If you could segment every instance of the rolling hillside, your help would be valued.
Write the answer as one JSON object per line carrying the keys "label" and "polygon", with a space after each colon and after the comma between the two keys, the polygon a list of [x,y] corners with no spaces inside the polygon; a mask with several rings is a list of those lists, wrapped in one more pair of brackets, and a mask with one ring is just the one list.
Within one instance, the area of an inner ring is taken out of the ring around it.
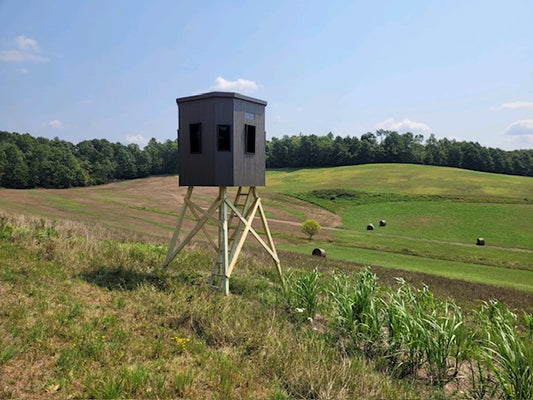
{"label": "rolling hillside", "polygon": [[[402,164],[372,164],[367,165],[321,169],[277,170],[267,172],[267,186],[260,190],[279,249],[308,254],[315,247],[325,248],[330,258],[401,270],[407,270],[467,281],[533,291],[533,178],[493,174],[449,168]],[[119,234],[134,233],[159,243],[167,243],[179,214],[185,190],[178,187],[176,177],[169,176],[123,181],[101,186],[60,190],[0,190],[0,204],[4,212],[40,216],[53,219],[72,219],[112,228]],[[307,218],[315,218],[325,229],[309,243],[299,231],[300,223]],[[216,188],[197,188],[194,197],[206,206],[217,194]],[[474,246],[477,237],[486,238],[486,247]],[[377,222],[383,218],[388,222],[386,228],[379,228]],[[368,222],[377,226],[374,231],[366,231]],[[190,229],[194,221],[188,219],[184,229]]]}

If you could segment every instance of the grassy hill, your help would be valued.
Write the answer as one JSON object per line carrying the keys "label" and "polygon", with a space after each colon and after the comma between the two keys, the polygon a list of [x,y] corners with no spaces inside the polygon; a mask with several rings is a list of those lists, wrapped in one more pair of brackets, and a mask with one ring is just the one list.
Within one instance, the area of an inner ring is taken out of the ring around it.
{"label": "grassy hill", "polygon": [[[267,172],[267,187],[260,189],[274,235],[280,249],[307,254],[315,247],[325,248],[329,258],[406,271],[412,271],[477,283],[494,285],[533,292],[533,178],[484,173],[450,168],[402,164],[371,164],[367,165],[320,169],[280,170]],[[167,243],[180,210],[185,188],[178,188],[176,177],[154,177],[93,187],[62,190],[0,190],[0,205],[7,211],[51,218],[64,218],[93,223],[123,232],[132,232],[163,244]],[[309,243],[299,230],[300,223],[307,218],[315,218],[325,229]],[[194,195],[201,204],[207,205],[218,193],[212,188],[197,188]],[[486,246],[474,246],[478,237],[485,238]],[[377,229],[368,232],[365,227],[372,222]],[[377,225],[382,218],[388,222],[383,229]],[[190,218],[184,228],[191,229],[193,222]]]}
{"label": "grassy hill", "polygon": [[[517,380],[531,363],[527,337],[533,333],[531,314],[518,317],[496,302],[472,311],[462,311],[452,300],[440,301],[425,287],[417,289],[401,281],[387,280],[383,270],[375,269],[380,277],[352,266],[283,254],[284,263],[294,268],[287,275],[288,290],[283,293],[275,271],[262,253],[251,252],[240,260],[230,286],[232,294],[228,299],[206,285],[212,254],[198,248],[180,254],[167,274],[161,271],[166,247],[145,242],[147,238],[117,237],[117,232],[70,220],[56,223],[40,219],[0,217],[0,397],[23,399],[74,398],[128,398],[249,399],[290,400],[316,398],[333,399],[449,399],[475,398],[481,389],[501,394],[505,384],[514,394],[519,389],[531,393],[531,385]],[[499,341],[486,350],[487,338],[511,341],[512,351],[501,355],[493,350]],[[491,373],[491,379],[481,383],[467,371],[473,360],[484,376]],[[460,284],[451,289],[474,293],[480,285]],[[502,384],[496,384],[495,373],[501,374]],[[506,361],[505,369],[490,369]],[[514,378],[505,371],[519,371]]]}
{"label": "grassy hill", "polygon": [[[267,188],[296,196],[336,213],[342,220],[341,229],[337,231],[333,240],[322,240],[318,237],[313,245],[324,247],[332,257],[361,263],[422,272],[475,282],[507,286],[529,291],[533,290],[533,178],[500,175],[442,167],[397,164],[373,164],[363,166],[322,169],[273,171],[268,175]],[[281,247],[295,252],[309,252],[311,247],[294,244]],[[485,238],[487,246],[475,246],[477,237]],[[376,229],[372,231],[365,231],[368,223],[373,223]],[[383,219],[388,223],[386,227],[380,229],[378,222]]]}
{"label": "grassy hill", "polygon": [[[205,285],[214,255],[199,241],[180,254],[165,274],[160,269],[184,194],[175,177],[157,177],[86,188],[59,190],[0,190],[0,396],[4,398],[136,398],[248,399],[361,398],[473,398],[484,390],[504,390],[495,381],[478,382],[467,371],[473,360],[484,368],[483,376],[503,372],[489,368],[506,360],[490,358],[505,352],[487,348],[485,333],[511,341],[517,352],[508,355],[525,368],[533,361],[527,358],[533,324],[530,312],[533,306],[533,179],[412,165],[368,165],[342,168],[267,172],[267,186],[261,190],[284,270],[290,269],[289,292],[283,292],[265,253],[250,243],[231,280],[232,297],[224,298]],[[305,218],[315,218],[326,228],[311,242],[298,229]],[[394,324],[402,314],[400,325],[418,332],[433,332],[414,347],[407,330],[394,338]],[[195,191],[197,201],[206,206],[216,195],[216,189],[200,188]],[[367,311],[351,315],[353,296],[367,296]],[[496,303],[479,309],[479,300],[497,298],[519,313],[515,315]],[[309,256],[313,247],[327,249],[327,260]],[[361,271],[361,265],[371,265],[377,277]],[[486,237],[486,247],[473,244],[478,236]],[[416,288],[397,282],[397,276],[415,284]],[[448,367],[453,364],[462,368],[457,376]],[[387,227],[378,228],[379,219],[387,219]],[[370,221],[377,227],[372,231],[365,230]],[[193,221],[188,218],[184,228],[191,229]],[[446,342],[448,348],[432,348]],[[420,284],[429,284],[431,293]]]}
{"label": "grassy hill", "polygon": [[276,399],[300,399],[321,396],[343,398],[417,398],[433,388],[425,389],[409,382],[400,382],[378,371],[361,356],[348,356],[328,345],[324,337],[291,321],[274,271],[258,258],[245,257],[238,266],[240,273],[232,282],[232,297],[226,298],[208,287],[206,271],[202,267],[211,263],[211,255],[200,249],[180,254],[176,262],[180,267],[168,274],[163,274],[160,268],[165,256],[165,247],[116,238],[114,232],[81,223],[69,222],[53,224],[37,219],[3,217],[0,222],[0,398],[33,399],[101,398]]}
{"label": "grassy hill", "polygon": [[396,193],[412,195],[430,195],[453,196],[476,198],[513,199],[520,201],[525,200],[533,201],[533,189],[532,178],[480,172],[461,169],[407,164],[366,164],[366,165],[326,168],[269,171],[267,175],[266,188],[286,193],[299,193],[317,189],[329,189],[346,188],[373,193]]}

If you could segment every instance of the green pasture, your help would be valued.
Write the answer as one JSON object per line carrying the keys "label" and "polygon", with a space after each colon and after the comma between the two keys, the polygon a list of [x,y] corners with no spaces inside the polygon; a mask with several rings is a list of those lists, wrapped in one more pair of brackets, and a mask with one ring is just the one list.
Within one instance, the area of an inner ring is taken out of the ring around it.
{"label": "green pasture", "polygon": [[515,199],[533,201],[533,178],[489,173],[452,168],[406,164],[367,164],[363,165],[329,168],[274,170],[267,172],[266,188],[270,191],[289,193],[293,194],[306,192],[311,190],[339,188],[377,193],[395,193],[413,195],[418,194],[469,197],[489,197]]}
{"label": "green pasture", "polygon": [[[288,250],[310,254],[312,247],[322,246],[328,249],[328,257],[343,260],[428,273],[451,278],[529,290],[533,289],[533,178],[486,173],[450,168],[403,164],[372,164],[334,168],[268,171],[267,178],[267,190],[285,193],[320,206],[342,217],[342,225],[331,242],[314,245],[281,246]],[[474,246],[478,237],[485,238],[486,246]],[[370,222],[376,227],[372,232],[365,229]],[[378,227],[381,219],[387,222],[386,227]]]}
{"label": "green pasture", "polygon": [[473,243],[465,244],[441,241],[432,239],[423,239],[392,235],[387,233],[387,228],[376,227],[374,231],[349,230],[345,229],[338,231],[334,241],[334,246],[340,246],[372,250],[444,260],[486,265],[533,271],[533,250],[514,249],[495,247],[489,245],[483,246],[477,246]]}
{"label": "green pasture", "polygon": [[314,244],[294,245],[278,245],[281,249],[303,254],[310,254],[315,247],[325,248],[328,257],[333,259],[354,262],[371,266],[381,266],[394,269],[420,272],[448,278],[497,286],[508,287],[526,291],[533,292],[533,273],[529,271],[495,267],[483,265],[427,258],[387,252],[334,245],[318,242]]}
{"label": "green pasture", "polygon": [[[455,201],[415,201],[396,202],[360,205],[349,208],[339,213],[342,218],[343,226],[356,229],[366,229],[367,223],[373,223],[377,229],[391,235],[404,236],[425,239],[425,238],[472,244],[479,237],[485,238],[487,244],[503,247],[533,249],[533,204],[470,203]],[[382,219],[386,220],[387,226],[383,228],[378,228],[378,222]]]}

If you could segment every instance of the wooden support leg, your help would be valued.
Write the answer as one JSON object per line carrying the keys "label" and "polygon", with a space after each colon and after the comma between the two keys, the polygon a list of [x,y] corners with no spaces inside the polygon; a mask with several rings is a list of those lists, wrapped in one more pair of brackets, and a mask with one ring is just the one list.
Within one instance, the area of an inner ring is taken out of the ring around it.
{"label": "wooden support leg", "polygon": [[220,285],[220,287],[223,291],[225,295],[229,295],[228,252],[229,243],[228,236],[228,211],[226,202],[227,202],[227,187],[219,187],[219,193],[218,202],[220,206],[219,209],[219,222],[218,247],[218,251],[212,270],[211,276],[209,282],[211,286]]}
{"label": "wooden support leg", "polygon": [[[199,231],[203,230],[212,246],[216,248],[217,252],[210,279],[210,284],[219,286],[225,295],[229,295],[229,280],[248,234],[252,234],[274,260],[280,280],[284,289],[286,288],[282,274],[280,262],[268,224],[265,213],[255,187],[250,187],[248,193],[242,193],[242,187],[238,190],[236,198],[233,202],[228,199],[227,187],[220,187],[218,197],[204,213],[201,207],[191,201],[193,187],[189,187],[185,196],[182,211],[172,238],[163,268],[166,269],[172,260]],[[178,240],[187,208],[189,208],[197,221],[196,225],[186,236],[182,241]],[[209,236],[203,225],[211,218],[218,226],[218,247]],[[265,242],[252,226],[255,216],[258,211],[267,241]],[[230,237],[229,230],[228,211],[231,211],[231,218],[237,217],[238,221]],[[243,203],[237,200],[245,195],[247,200]],[[218,207],[218,217],[214,214]],[[240,211],[239,207],[244,207]]]}
{"label": "wooden support leg", "polygon": [[262,223],[267,236],[269,246],[272,252],[271,255],[276,265],[277,271],[284,290],[286,289],[285,281],[282,272],[280,262],[274,243],[269,227],[265,213],[261,203],[259,203],[259,211]]}
{"label": "wooden support leg", "polygon": [[257,198],[252,207],[247,211],[251,211],[244,215],[243,217],[247,218],[246,223],[244,223],[244,229],[239,239],[238,243],[234,241],[234,244],[238,244],[234,248],[232,252],[229,266],[228,271],[228,275],[231,275],[233,269],[237,261],[238,257],[240,253],[249,231],[252,229],[252,225],[254,217],[258,207],[258,203]]}
{"label": "wooden support leg", "polygon": [[189,201],[193,191],[193,187],[189,186],[185,197],[183,203],[182,210],[179,217],[174,233],[169,246],[167,254],[166,259],[163,265],[163,270],[166,270],[171,261],[172,261],[173,257],[171,257],[172,251],[176,245],[176,244],[179,239],[180,232],[187,209],[188,201]]}
{"label": "wooden support leg", "polygon": [[222,287],[225,295],[229,295],[229,286],[228,263],[228,230],[227,195],[227,187],[220,187],[220,193],[221,201],[220,208],[221,234],[221,245],[220,250],[222,253],[222,258],[223,262],[222,267]]}
{"label": "wooden support leg", "polygon": [[[227,275],[230,276],[237,261],[237,259],[248,234],[251,233],[258,241],[261,245],[269,254],[275,262],[278,274],[283,287],[285,290],[285,283],[282,274],[280,261],[276,251],[273,239],[270,231],[265,213],[261,203],[261,199],[257,194],[255,187],[251,187],[249,193],[249,201],[247,203],[246,212],[241,213],[234,204],[229,201],[227,205],[233,210],[233,214],[239,218],[239,227],[241,230],[239,240],[234,242],[232,248],[229,260],[229,267]],[[252,226],[253,221],[257,211],[259,211],[263,228],[266,234],[268,243],[264,241]]]}
{"label": "wooden support leg", "polygon": [[[237,209],[242,206],[242,214],[247,220],[250,209],[252,206],[253,200],[251,194],[251,189],[247,193],[243,193],[242,187],[239,187],[237,194],[233,203],[228,203],[229,208],[230,207],[232,219],[237,215],[233,212],[233,208]],[[230,239],[230,246],[229,261],[230,265],[229,270],[229,274],[231,274],[232,266],[231,268],[233,257],[238,258],[238,253],[235,257],[236,251],[240,241],[241,235],[246,224],[244,224],[242,220],[238,217],[238,222],[234,230],[231,234]],[[243,204],[241,198],[247,196]],[[255,210],[254,212],[251,214],[255,214]]]}

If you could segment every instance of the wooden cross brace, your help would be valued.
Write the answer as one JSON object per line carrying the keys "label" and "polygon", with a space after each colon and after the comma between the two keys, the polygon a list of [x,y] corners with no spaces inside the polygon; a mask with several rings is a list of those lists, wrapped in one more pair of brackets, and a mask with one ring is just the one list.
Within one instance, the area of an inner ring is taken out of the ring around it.
{"label": "wooden cross brace", "polygon": [[[219,187],[219,195],[206,211],[191,200],[193,187],[189,187],[185,196],[182,211],[172,238],[163,268],[165,270],[179,252],[183,249],[200,230],[204,233],[210,244],[217,252],[210,279],[210,284],[219,286],[227,296],[229,292],[229,280],[248,234],[252,235],[274,260],[282,285],[284,285],[279,258],[276,251],[265,213],[255,187],[250,187],[247,193],[243,193],[243,188],[239,187],[234,202],[227,197],[227,187]],[[188,209],[196,220],[194,228],[187,234],[183,240],[179,240],[180,232]],[[213,240],[204,226],[209,219],[218,226],[218,246]],[[258,211],[261,223],[266,236],[266,242],[252,226]],[[236,226],[229,226],[235,217],[238,221]],[[240,199],[244,197],[246,202],[239,204]]]}

